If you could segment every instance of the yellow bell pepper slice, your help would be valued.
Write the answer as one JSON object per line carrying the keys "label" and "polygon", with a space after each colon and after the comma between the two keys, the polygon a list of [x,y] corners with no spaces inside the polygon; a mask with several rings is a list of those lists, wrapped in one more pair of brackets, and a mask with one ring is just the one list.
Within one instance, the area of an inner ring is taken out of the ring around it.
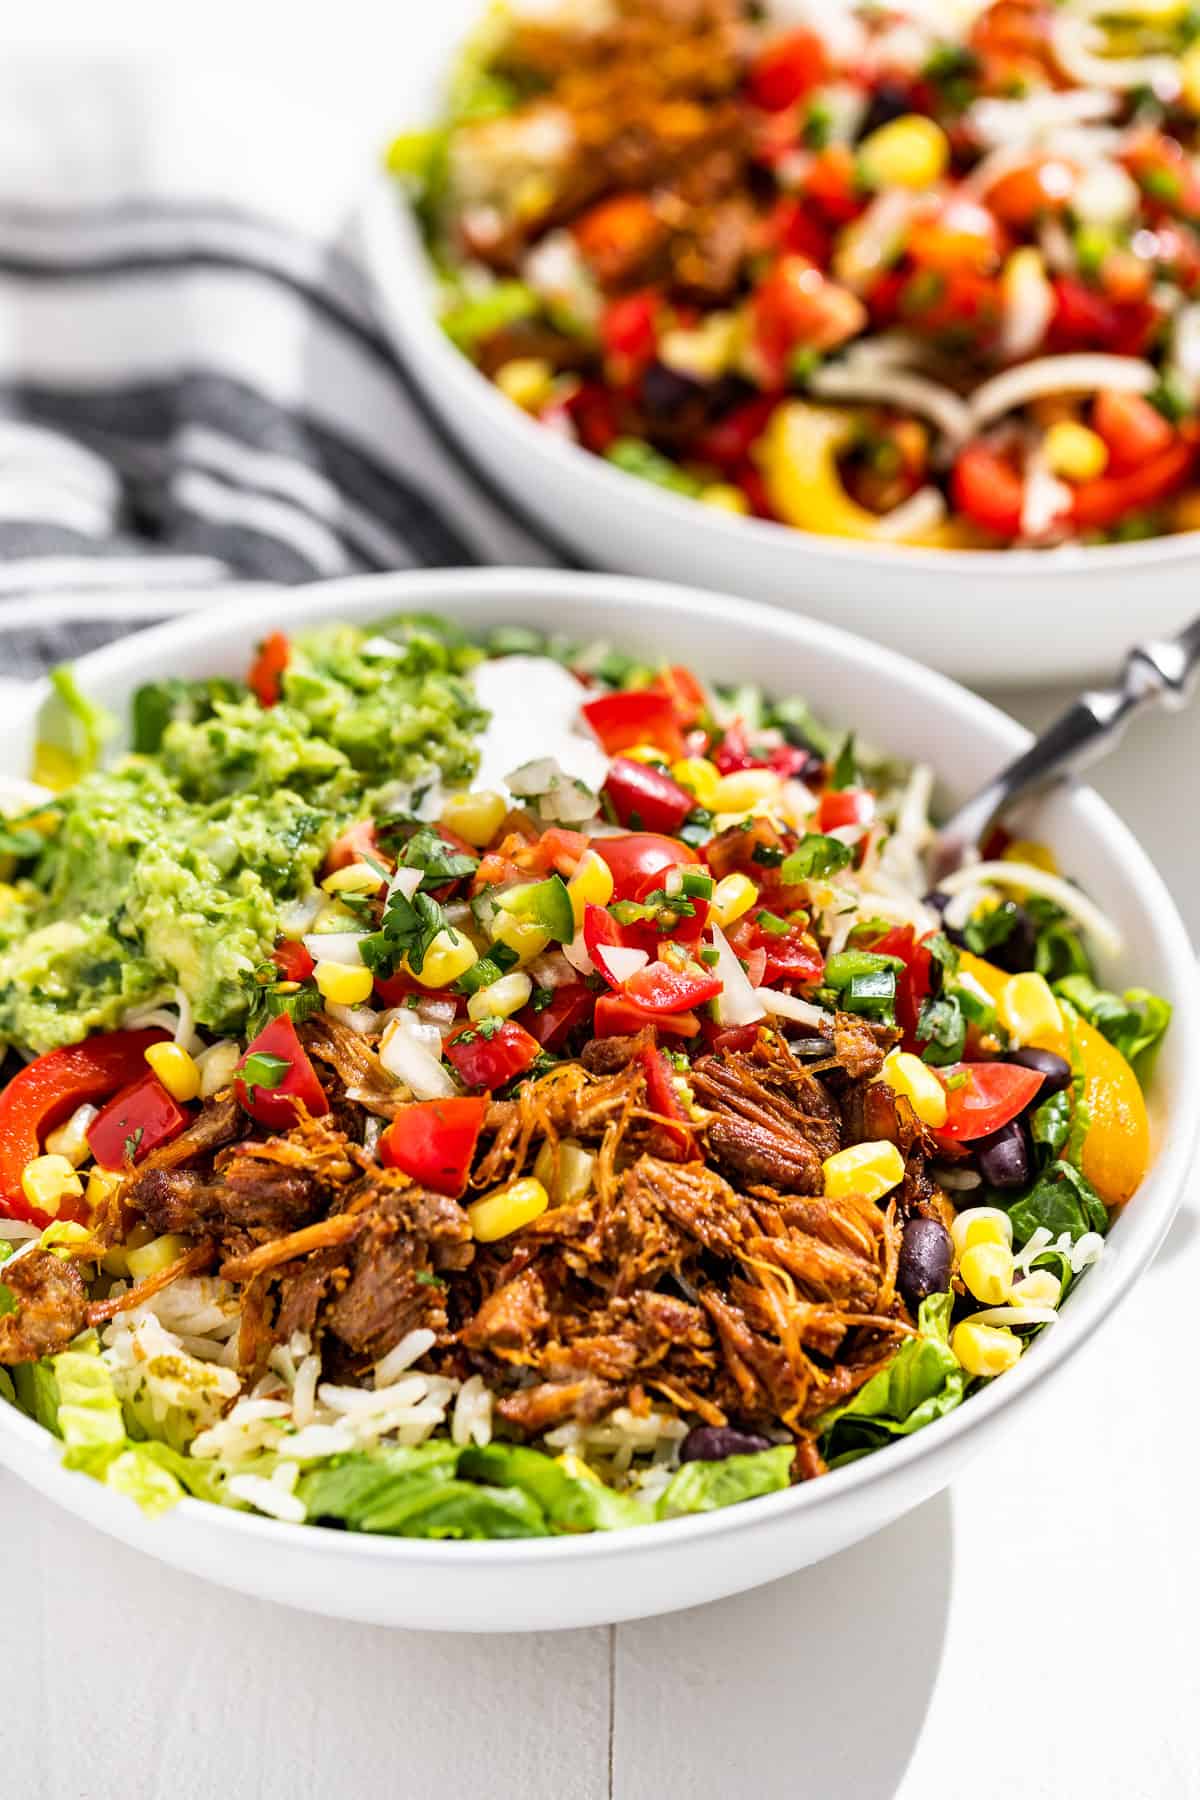
{"label": "yellow bell pepper slice", "polygon": [[[1107,1205],[1118,1208],[1128,1201],[1145,1176],[1150,1156],[1150,1132],[1145,1100],[1133,1069],[1116,1048],[1085,1020],[1076,1015],[1070,1025],[1084,1077],[1084,1101],[1089,1113],[1089,1126],[1082,1147],[1081,1170]],[[1010,977],[1007,973],[963,950],[959,967],[976,978],[995,1000]],[[1071,1060],[1071,1045],[1067,1032],[1047,1030],[1034,1038],[1034,1047],[1052,1051]]]}
{"label": "yellow bell pepper slice", "polygon": [[899,538],[883,529],[884,519],[855,502],[842,486],[836,458],[850,443],[856,426],[853,412],[821,408],[794,401],[777,406],[759,443],[757,455],[771,505],[784,522],[815,533],[870,541],[950,547],[944,525]]}

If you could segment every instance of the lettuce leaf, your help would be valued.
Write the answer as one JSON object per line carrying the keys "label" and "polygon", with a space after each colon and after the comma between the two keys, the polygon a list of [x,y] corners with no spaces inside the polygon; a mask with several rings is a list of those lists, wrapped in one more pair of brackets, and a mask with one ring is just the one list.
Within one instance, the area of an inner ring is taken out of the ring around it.
{"label": "lettuce leaf", "polygon": [[890,1363],[869,1380],[849,1402],[825,1414],[817,1423],[825,1458],[832,1468],[880,1447],[890,1438],[910,1434],[958,1407],[964,1396],[968,1379],[949,1346],[953,1295],[946,1293],[929,1296],[919,1307],[917,1337],[906,1340]]}
{"label": "lettuce leaf", "polygon": [[661,1520],[717,1510],[756,1497],[787,1488],[790,1483],[790,1471],[795,1451],[790,1443],[747,1455],[736,1455],[716,1461],[694,1461],[683,1464],[659,1499],[655,1517]]}
{"label": "lettuce leaf", "polygon": [[301,1478],[296,1490],[311,1520],[326,1520],[343,1524],[350,1530],[375,1530],[374,1520],[393,1506],[403,1504],[405,1497],[444,1483],[455,1476],[461,1452],[453,1443],[441,1440],[414,1447],[400,1447],[384,1451],[350,1453],[313,1468]]}
{"label": "lettuce leaf", "polygon": [[1158,1044],[1170,1023],[1172,1009],[1169,1002],[1147,990],[1134,988],[1121,995],[1100,988],[1084,974],[1074,974],[1053,984],[1055,993],[1065,999],[1131,1063],[1144,1056]]}
{"label": "lettuce leaf", "polygon": [[1088,1232],[1106,1233],[1109,1225],[1107,1209],[1094,1188],[1081,1171],[1065,1160],[1059,1159],[1050,1164],[1031,1189],[1007,1208],[1012,1223],[1014,1244],[1020,1249],[1040,1226],[1057,1238],[1065,1231],[1074,1242]]}
{"label": "lettuce leaf", "polygon": [[533,1449],[505,1443],[492,1443],[485,1447],[464,1451],[460,1467],[464,1476],[522,1490],[540,1507],[553,1529],[569,1532],[616,1530],[651,1522],[652,1514],[648,1507],[631,1496],[619,1494],[602,1481],[572,1476],[551,1457]]}

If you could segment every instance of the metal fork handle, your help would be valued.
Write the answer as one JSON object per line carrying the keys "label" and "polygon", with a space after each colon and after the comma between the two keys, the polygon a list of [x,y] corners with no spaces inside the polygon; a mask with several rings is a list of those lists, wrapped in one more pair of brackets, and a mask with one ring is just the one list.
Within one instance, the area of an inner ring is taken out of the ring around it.
{"label": "metal fork handle", "polygon": [[1200,616],[1174,637],[1155,639],[1134,647],[1127,655],[1116,685],[1087,691],[1039,735],[1035,742],[945,822],[930,860],[935,879],[960,866],[971,850],[983,841],[996,818],[1019,799],[1056,781],[1074,776],[1108,753],[1117,744],[1132,716],[1154,703],[1176,711],[1188,702],[1200,672]]}

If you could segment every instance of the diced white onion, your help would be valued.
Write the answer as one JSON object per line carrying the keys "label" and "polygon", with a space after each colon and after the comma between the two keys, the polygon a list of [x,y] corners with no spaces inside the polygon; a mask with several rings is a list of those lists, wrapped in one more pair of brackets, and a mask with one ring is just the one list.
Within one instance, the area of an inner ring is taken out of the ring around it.
{"label": "diced white onion", "polygon": [[406,868],[402,867],[395,870],[389,880],[389,894],[398,892],[411,901],[420,887],[425,872],[419,868]]}
{"label": "diced white onion", "polygon": [[417,1099],[424,1100],[451,1096],[457,1091],[452,1077],[444,1065],[416,1036],[400,1018],[380,1046],[380,1059],[387,1071],[410,1088]]}
{"label": "diced white onion", "polygon": [[597,971],[587,950],[582,931],[579,930],[569,944],[563,946],[564,957],[576,972],[584,976],[589,976]]}
{"label": "diced white onion", "polygon": [[832,272],[839,282],[858,293],[869,289],[898,253],[903,244],[910,221],[919,204],[920,196],[910,189],[894,188],[883,191],[872,200],[861,215],[841,232],[834,255]]}
{"label": "diced white onion", "polygon": [[1105,40],[1104,33],[1096,29],[1088,20],[1067,15],[1054,18],[1050,24],[1050,34],[1056,60],[1064,72],[1085,88],[1107,90],[1118,93],[1139,87],[1149,87],[1160,100],[1169,101],[1178,96],[1181,86],[1177,57],[1165,55],[1149,55],[1137,57],[1110,57],[1098,53]]}
{"label": "diced white onion", "polygon": [[1069,516],[1072,503],[1072,490],[1050,471],[1040,456],[1035,454],[1027,460],[1019,528],[1023,538],[1033,540],[1042,539]]}
{"label": "diced white onion", "polygon": [[603,972],[608,973],[616,982],[624,982],[649,963],[649,957],[646,951],[629,947],[598,944],[595,948],[594,959],[600,962]]}
{"label": "diced white onion", "polygon": [[1040,91],[1022,99],[982,98],[975,101],[965,114],[965,122],[984,144],[997,145],[1026,140],[1055,127],[1097,122],[1111,117],[1117,109],[1118,101],[1113,93],[1090,91]]}
{"label": "diced white onion", "polygon": [[974,429],[1044,395],[1074,392],[1094,392],[1106,388],[1129,393],[1147,394],[1156,384],[1159,376],[1149,363],[1136,358],[1086,352],[1046,357],[1003,372],[978,387],[967,403]]}
{"label": "diced white onion", "polygon": [[876,536],[884,540],[901,540],[920,532],[930,531],[942,522],[946,512],[946,503],[939,489],[926,485],[913,493],[910,497],[876,520],[875,528]]}
{"label": "diced white onion", "polygon": [[1056,306],[1054,290],[1046,275],[1042,260],[1036,251],[1022,251],[1014,254],[1006,263],[1001,282],[1004,311],[1001,334],[1001,348],[1005,357],[1016,358],[1027,356],[1042,344]]}
{"label": "diced white onion", "polygon": [[718,961],[713,972],[723,982],[722,991],[715,1001],[720,1023],[729,1028],[757,1022],[766,1015],[761,991],[753,987],[726,937],[718,926],[712,925],[711,932],[713,944],[718,954]]}
{"label": "diced white onion", "polygon": [[[314,961],[331,961],[343,964],[361,964],[362,960],[359,946],[366,933],[348,932],[309,933],[301,940]],[[420,878],[420,871],[411,871],[416,875]]]}
{"label": "diced white onion", "polygon": [[346,1005],[326,1000],[324,1010],[328,1015],[344,1025],[357,1035],[368,1036],[377,1030],[380,1016],[376,1011],[368,1007]]}
{"label": "diced white onion", "polygon": [[1030,864],[1016,861],[986,861],[965,867],[941,879],[940,890],[953,896],[968,888],[984,884],[1025,889],[1052,901],[1077,922],[1108,955],[1118,955],[1122,947],[1121,935],[1103,912],[1078,889],[1062,877]]}
{"label": "diced white onion", "polygon": [[1077,218],[1090,225],[1100,227],[1116,226],[1136,215],[1140,199],[1138,187],[1125,168],[1110,159],[1098,160],[1084,172],[1074,191],[1071,206]]}
{"label": "diced white onion", "polygon": [[757,996],[768,1013],[819,1029],[833,1024],[833,1014],[797,996],[763,987],[756,990]]}

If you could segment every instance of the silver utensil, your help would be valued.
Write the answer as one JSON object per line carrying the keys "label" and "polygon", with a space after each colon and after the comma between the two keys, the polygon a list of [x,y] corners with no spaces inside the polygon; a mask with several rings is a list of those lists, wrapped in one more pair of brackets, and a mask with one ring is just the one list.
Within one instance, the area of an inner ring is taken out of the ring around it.
{"label": "silver utensil", "polygon": [[935,882],[961,867],[982,842],[999,815],[1019,799],[1058,780],[1074,776],[1115,748],[1132,716],[1154,703],[1176,710],[1188,703],[1200,672],[1200,616],[1174,637],[1157,639],[1135,646],[1128,654],[1114,686],[1087,691],[1039,735],[1034,744],[952,814],[938,834],[928,859]]}

